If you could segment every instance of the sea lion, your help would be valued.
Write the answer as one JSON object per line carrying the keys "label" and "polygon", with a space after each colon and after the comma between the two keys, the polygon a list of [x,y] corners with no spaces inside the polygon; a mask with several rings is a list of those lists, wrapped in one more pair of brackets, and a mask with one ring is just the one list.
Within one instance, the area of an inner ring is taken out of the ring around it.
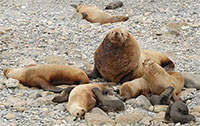
{"label": "sea lion", "polygon": [[96,50],[94,56],[94,62],[95,62],[93,70],[91,73],[87,73],[89,77],[89,78],[93,78],[102,77],[106,80],[118,83],[122,83],[128,81],[130,81],[136,78],[142,77],[144,73],[144,69],[142,64],[145,59],[146,58],[150,58],[157,63],[162,66],[169,66],[174,67],[173,63],[169,58],[154,51],[146,51],[142,52],[136,39],[126,30],[122,28],[115,28],[111,30],[110,30],[106,36],[103,41]]}
{"label": "sea lion", "polygon": [[119,1],[116,1],[109,3],[106,7],[105,9],[115,9],[123,6],[123,2]]}
{"label": "sea lion", "polygon": [[84,85],[79,85],[77,86],[70,92],[68,101],[67,105],[67,109],[70,113],[72,116],[79,117],[83,117],[85,114],[87,112],[93,108],[96,104],[96,100],[95,95],[92,90],[93,88],[97,88],[102,92],[106,93],[108,92],[109,94],[109,90],[106,88],[101,84],[86,84]]}
{"label": "sea lion", "polygon": [[38,87],[48,91],[59,92],[63,91],[62,90],[62,88],[56,87],[56,85],[65,84],[69,85],[72,84],[82,84],[89,83],[89,79],[85,73],[85,72],[79,69],[72,66],[61,65],[55,64],[43,64],[39,65],[33,64],[34,65],[30,65],[23,68],[8,68],[4,70],[4,75],[9,78],[13,78],[19,80],[23,85],[31,87]]}
{"label": "sea lion", "polygon": [[171,86],[167,87],[163,93],[160,94],[162,95],[154,95],[154,94],[150,97],[149,101],[150,101],[152,105],[169,105],[170,104],[170,100],[173,92],[174,90],[175,89]]}
{"label": "sea lion", "polygon": [[178,102],[175,102],[169,105],[165,114],[165,119],[169,121],[173,121],[171,122],[176,123],[180,122],[182,124],[187,123],[191,121],[195,121],[195,117],[193,115],[189,114],[189,111],[187,105],[180,101],[176,101]]}
{"label": "sea lion", "polygon": [[93,88],[92,90],[96,97],[98,107],[99,107],[106,112],[118,112],[124,110],[125,106],[124,106],[123,102],[116,97],[114,98],[116,99],[110,97],[114,97],[115,96],[107,95],[103,95],[103,93],[97,88]]}
{"label": "sea lion", "polygon": [[86,6],[81,4],[77,6],[71,5],[74,7],[76,7],[78,13],[81,13],[83,15],[83,19],[87,19],[86,20],[92,23],[98,23],[102,24],[111,23],[124,21],[128,20],[128,16],[123,16],[111,15],[104,11],[99,9],[99,8],[92,6]]}
{"label": "sea lion", "polygon": [[134,80],[123,83],[121,87],[120,88],[120,96],[121,96],[127,100],[131,98],[137,97],[138,95],[143,94],[145,96],[147,96],[149,89],[148,84],[146,83],[148,83],[145,79],[141,77],[141,78],[134,79]]}
{"label": "sea lion", "polygon": [[184,78],[180,73],[172,71],[166,72],[161,66],[156,63],[155,64],[152,60],[146,59],[143,64],[145,72],[144,73],[144,80],[145,78],[149,85],[149,87],[150,89],[153,94],[160,95],[168,86],[172,86],[174,89],[173,93],[172,93],[173,98],[175,101],[180,100],[177,95],[182,89],[184,86]]}

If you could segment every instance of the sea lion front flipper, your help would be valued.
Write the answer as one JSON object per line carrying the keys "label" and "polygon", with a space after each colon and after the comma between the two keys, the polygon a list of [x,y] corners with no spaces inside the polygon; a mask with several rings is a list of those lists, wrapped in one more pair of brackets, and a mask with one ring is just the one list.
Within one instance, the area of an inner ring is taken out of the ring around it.
{"label": "sea lion front flipper", "polygon": [[61,94],[57,96],[56,96],[51,100],[54,102],[60,103],[64,102],[68,102],[68,98],[70,93],[75,86],[70,86],[66,88],[61,92]]}
{"label": "sea lion front flipper", "polygon": [[94,67],[92,71],[93,72],[88,73],[90,72],[86,72],[87,76],[90,78],[91,78],[95,79],[99,77],[100,78],[102,78],[101,74],[100,74],[95,65],[94,66]]}
{"label": "sea lion front flipper", "polygon": [[171,119],[170,115],[171,105],[173,104],[170,104],[167,109],[165,115],[164,119],[168,121],[170,121],[170,117]]}
{"label": "sea lion front flipper", "polygon": [[181,101],[181,100],[175,93],[174,91],[172,94],[172,96],[174,101]]}
{"label": "sea lion front flipper", "polygon": [[39,78],[36,78],[34,82],[39,86],[46,91],[51,91],[55,93],[60,93],[63,89],[52,85],[43,79]]}

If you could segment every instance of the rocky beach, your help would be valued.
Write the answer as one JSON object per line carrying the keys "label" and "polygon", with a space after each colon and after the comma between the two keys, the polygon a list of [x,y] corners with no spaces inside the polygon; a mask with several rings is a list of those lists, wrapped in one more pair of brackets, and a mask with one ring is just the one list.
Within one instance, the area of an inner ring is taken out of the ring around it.
{"label": "rocky beach", "polygon": [[[55,103],[51,101],[57,94],[40,89],[27,87],[24,86],[14,79],[7,79],[3,74],[4,68],[21,68],[29,64],[43,64],[52,63],[72,65],[84,70],[91,70],[94,63],[94,54],[95,50],[102,41],[110,29],[117,27],[121,27],[127,29],[138,41],[141,49],[149,49],[158,51],[168,56],[175,64],[175,71],[183,73],[195,74],[200,79],[200,2],[196,0],[123,0],[123,6],[113,10],[107,10],[103,9],[113,0],[87,0],[83,1],[77,0],[0,0],[0,126],[93,126],[99,125],[104,126],[179,126],[183,124],[166,123],[163,119],[167,106],[163,105],[152,106],[149,101],[145,97],[141,95],[125,102],[125,110],[121,112],[112,112],[106,113],[96,107],[90,113],[86,114],[85,119],[79,119],[75,120],[66,110],[65,103]],[[82,19],[82,15],[76,12],[76,9],[69,5],[73,4],[81,4],[95,6],[113,15],[126,15],[130,17],[127,21],[110,24],[106,24],[102,25],[97,23],[91,23]],[[183,100],[187,99],[186,102],[191,113],[196,117],[196,121],[191,124],[187,123],[183,126],[196,125],[200,125],[200,91],[195,88],[184,88],[179,96]],[[98,79],[91,82],[99,81],[104,82],[104,79]],[[119,88],[119,85],[111,88],[112,89]]]}

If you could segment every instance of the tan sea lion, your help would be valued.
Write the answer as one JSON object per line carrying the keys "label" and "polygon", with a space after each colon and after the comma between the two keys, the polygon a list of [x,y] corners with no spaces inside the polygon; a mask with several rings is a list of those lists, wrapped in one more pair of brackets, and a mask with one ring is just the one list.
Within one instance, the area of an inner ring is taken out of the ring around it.
{"label": "tan sea lion", "polygon": [[126,30],[122,28],[115,28],[108,32],[108,33],[101,44],[99,46],[96,50],[94,56],[94,62],[95,62],[93,71],[87,75],[91,78],[103,77],[105,80],[114,82],[119,83],[121,83],[132,80],[136,78],[142,77],[144,73],[144,69],[142,64],[146,57],[151,59],[160,65],[164,67],[167,66],[174,67],[173,62],[167,57],[166,56],[154,51],[142,51],[145,53],[142,53],[138,43],[136,39]]}
{"label": "tan sea lion", "polygon": [[150,89],[153,94],[160,95],[163,91],[164,93],[165,89],[169,86],[172,86],[174,89],[173,94],[173,98],[175,101],[180,100],[177,96],[177,94],[181,91],[184,86],[184,78],[180,73],[172,71],[167,72],[159,65],[148,59],[146,59],[143,64],[145,69],[144,78],[148,82],[149,86]]}
{"label": "tan sea lion", "polygon": [[55,87],[57,86],[55,85],[65,84],[69,84],[67,85],[74,84],[82,84],[89,83],[89,79],[85,73],[85,72],[79,69],[72,66],[61,65],[55,64],[47,64],[39,65],[33,64],[35,65],[30,65],[23,68],[8,68],[4,70],[4,75],[9,78],[13,78],[19,80],[23,85],[31,87],[38,87],[48,91],[59,92],[63,91],[62,90],[62,88]]}
{"label": "tan sea lion", "polygon": [[96,104],[96,100],[95,95],[92,91],[93,88],[97,88],[102,92],[106,93],[110,91],[101,84],[84,84],[86,85],[81,85],[77,86],[73,89],[72,90],[69,95],[69,99],[67,105],[67,109],[71,114],[72,116],[79,117],[83,117],[85,114],[87,112],[93,108]]}
{"label": "tan sea lion", "polygon": [[147,96],[149,89],[148,84],[146,83],[148,83],[145,79],[141,77],[141,78],[134,79],[134,80],[123,83],[121,87],[120,88],[120,96],[121,96],[127,100],[131,98],[134,98],[141,94],[145,95],[146,96]]}
{"label": "tan sea lion", "polygon": [[95,95],[97,102],[97,106],[99,107],[106,112],[118,112],[124,110],[125,107],[123,102],[116,97],[110,95],[106,95],[101,92],[98,88],[93,88],[92,90]]}
{"label": "tan sea lion", "polygon": [[181,124],[188,123],[191,121],[195,121],[195,117],[193,115],[189,114],[189,111],[187,105],[180,101],[176,101],[178,102],[175,102],[169,105],[166,112],[165,117],[166,120],[171,121],[174,123],[176,123],[180,122]]}
{"label": "tan sea lion", "polygon": [[104,11],[99,9],[99,8],[92,6],[86,6],[79,4],[81,5],[76,6],[72,5],[74,7],[76,7],[78,13],[81,13],[83,15],[83,19],[85,19],[90,22],[93,23],[98,23],[102,24],[111,23],[124,21],[128,20],[128,16],[123,16],[111,15]]}

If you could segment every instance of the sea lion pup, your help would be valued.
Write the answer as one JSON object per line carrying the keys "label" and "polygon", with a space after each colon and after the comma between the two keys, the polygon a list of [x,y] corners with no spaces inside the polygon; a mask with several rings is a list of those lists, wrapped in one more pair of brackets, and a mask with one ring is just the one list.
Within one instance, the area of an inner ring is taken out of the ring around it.
{"label": "sea lion pup", "polygon": [[85,19],[90,22],[93,23],[98,23],[102,24],[111,23],[124,21],[128,20],[128,16],[123,16],[111,15],[104,11],[99,9],[99,8],[92,6],[86,6],[79,4],[81,5],[75,6],[76,5],[72,5],[70,6],[76,7],[78,13],[81,13],[83,15],[83,19]]}
{"label": "sea lion pup", "polygon": [[125,107],[122,101],[117,98],[113,99],[114,98],[110,98],[112,97],[108,95],[103,95],[103,93],[97,88],[93,88],[92,90],[96,97],[97,102],[97,106],[99,107],[106,112],[118,112],[124,110]]}
{"label": "sea lion pup", "polygon": [[176,123],[180,122],[182,124],[187,123],[191,121],[195,121],[195,117],[187,112],[189,111],[187,105],[180,101],[177,101],[169,105],[165,114],[165,119],[169,121],[173,121],[171,122]]}
{"label": "sea lion pup", "polygon": [[67,105],[67,109],[71,114],[72,116],[79,117],[83,117],[85,114],[87,112],[93,108],[96,104],[95,94],[94,94],[92,90],[93,88],[97,88],[102,92],[106,93],[108,92],[109,94],[109,90],[106,88],[101,84],[84,84],[86,85],[81,85],[77,86],[70,92],[68,101]]}
{"label": "sea lion pup", "polygon": [[109,3],[106,7],[105,9],[115,9],[123,6],[123,3],[120,1],[116,1]]}
{"label": "sea lion pup", "polygon": [[[157,58],[151,55],[154,55],[154,53],[149,53],[141,54],[141,51],[138,43],[136,39],[126,30],[122,28],[115,28],[111,30],[110,30],[106,36],[103,41],[96,50],[94,56],[94,67],[92,72],[91,73],[87,73],[90,78],[92,78],[103,77],[105,80],[114,82],[118,83],[122,83],[128,81],[130,81],[136,78],[142,77],[144,72],[144,69],[142,64],[144,59],[147,57],[153,57],[152,61],[153,60],[157,60],[155,62],[161,63],[158,65],[162,65],[165,64],[171,60],[167,59],[169,60],[163,60],[164,62],[160,62],[160,60],[162,60],[162,57],[157,57],[160,59],[156,59]],[[155,53],[155,55],[158,55],[158,53]]]}
{"label": "sea lion pup", "polygon": [[170,100],[173,92],[174,90],[175,89],[171,86],[167,87],[163,93],[162,92],[160,96],[158,95],[152,95],[149,100],[150,101],[152,105],[169,105],[170,104]]}
{"label": "sea lion pup", "polygon": [[173,99],[176,101],[180,100],[177,95],[182,89],[184,86],[184,78],[180,73],[172,71],[167,72],[159,65],[148,59],[146,59],[143,64],[145,69],[144,78],[148,82],[149,86],[150,89],[153,94],[160,95],[168,86],[172,86],[174,89],[173,93],[172,94]]}
{"label": "sea lion pup", "polygon": [[4,70],[4,75],[9,78],[13,78],[19,80],[19,82],[26,86],[33,87],[38,87],[48,91],[58,92],[57,93],[62,91],[62,88],[55,87],[57,86],[55,85],[65,84],[69,84],[67,85],[74,84],[82,84],[89,83],[89,79],[85,73],[85,72],[79,69],[72,66],[61,65],[55,64],[43,64],[39,65],[33,64],[35,65],[30,65],[23,68],[8,68]]}
{"label": "sea lion pup", "polygon": [[143,94],[144,96],[148,96],[148,94],[149,88],[147,83],[148,83],[145,79],[141,77],[141,78],[134,79],[134,80],[123,83],[121,87],[120,88],[120,96],[121,96],[127,100],[131,98],[137,97],[138,95]]}

